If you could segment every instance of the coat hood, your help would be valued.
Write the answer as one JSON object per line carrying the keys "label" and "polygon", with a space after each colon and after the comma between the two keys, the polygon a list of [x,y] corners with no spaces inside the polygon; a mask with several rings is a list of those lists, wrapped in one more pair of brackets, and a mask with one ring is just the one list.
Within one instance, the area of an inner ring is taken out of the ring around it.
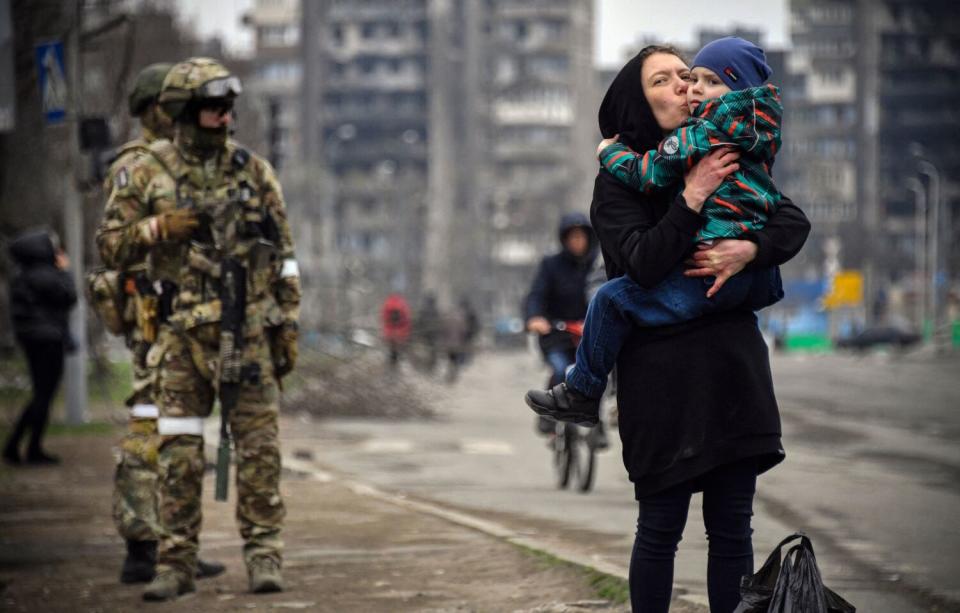
{"label": "coat hood", "polygon": [[730,92],[716,99],[706,100],[697,107],[694,120],[701,119],[709,122],[725,135],[741,149],[752,154],[761,159],[772,160],[781,146],[781,123],[783,110],[779,88],[769,84],[763,86]]}
{"label": "coat hood", "polygon": [[598,249],[598,241],[589,219],[585,214],[577,212],[573,212],[563,215],[558,226],[558,238],[562,245],[564,253],[569,253],[566,248],[563,242],[568,232],[575,228],[582,228],[587,231],[589,246],[587,254],[581,258],[576,258],[592,262],[596,256]]}
{"label": "coat hood", "polygon": [[640,56],[642,50],[624,66],[614,79],[607,91],[601,104],[598,115],[600,132],[605,139],[620,134],[619,141],[635,151],[645,151],[655,149],[664,135],[656,120],[643,92],[641,74],[643,60]]}
{"label": "coat hood", "polygon": [[49,232],[45,230],[34,230],[21,235],[12,242],[9,249],[11,257],[19,266],[24,267],[41,264],[53,265],[55,261],[55,248],[53,240]]}

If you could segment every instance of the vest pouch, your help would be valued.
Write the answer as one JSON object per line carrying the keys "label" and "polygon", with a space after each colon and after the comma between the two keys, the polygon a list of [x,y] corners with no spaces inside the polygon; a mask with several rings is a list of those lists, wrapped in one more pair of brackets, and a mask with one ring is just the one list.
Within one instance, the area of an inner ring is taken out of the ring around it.
{"label": "vest pouch", "polygon": [[122,276],[115,270],[100,268],[89,273],[86,277],[88,299],[97,314],[109,332],[116,335],[125,335],[131,330],[134,322],[125,319],[126,305],[126,297],[122,283]]}
{"label": "vest pouch", "polygon": [[247,291],[248,299],[257,300],[269,294],[273,283],[279,274],[279,252],[274,243],[263,239],[259,239],[250,245],[247,257],[247,272],[248,286]]}
{"label": "vest pouch", "polygon": [[[220,321],[222,312],[221,301],[217,299],[179,311],[170,318],[170,322],[176,330],[188,333],[199,342],[208,347],[218,347],[220,340]],[[282,313],[274,300],[268,297],[257,301],[249,302],[245,308],[245,317],[243,325],[244,337],[249,339],[263,336],[264,328],[282,323]]]}
{"label": "vest pouch", "polygon": [[186,266],[181,274],[180,292],[179,297],[181,304],[191,304],[206,303],[217,298],[221,271],[217,250],[213,246],[204,244],[193,240],[187,249]]}

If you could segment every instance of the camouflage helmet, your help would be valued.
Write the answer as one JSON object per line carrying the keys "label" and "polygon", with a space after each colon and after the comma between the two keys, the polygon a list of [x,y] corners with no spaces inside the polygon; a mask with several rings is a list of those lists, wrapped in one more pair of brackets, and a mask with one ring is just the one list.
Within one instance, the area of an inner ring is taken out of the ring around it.
{"label": "camouflage helmet", "polygon": [[165,77],[174,64],[168,63],[154,63],[141,70],[135,79],[128,97],[128,105],[131,116],[138,117],[143,114],[149,104],[155,102],[161,90]]}
{"label": "camouflage helmet", "polygon": [[166,75],[159,97],[159,102],[167,114],[175,120],[180,117],[188,103],[209,99],[233,99],[242,92],[241,81],[219,62],[210,58],[194,57],[174,65]]}

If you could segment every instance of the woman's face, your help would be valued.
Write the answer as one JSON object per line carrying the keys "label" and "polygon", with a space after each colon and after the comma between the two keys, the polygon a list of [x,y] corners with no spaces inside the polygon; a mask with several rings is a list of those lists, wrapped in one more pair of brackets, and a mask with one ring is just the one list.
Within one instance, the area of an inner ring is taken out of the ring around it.
{"label": "woman's face", "polygon": [[665,133],[677,129],[689,115],[688,105],[686,95],[690,78],[690,70],[680,58],[670,53],[655,53],[644,61],[641,71],[642,86],[644,94],[659,126]]}

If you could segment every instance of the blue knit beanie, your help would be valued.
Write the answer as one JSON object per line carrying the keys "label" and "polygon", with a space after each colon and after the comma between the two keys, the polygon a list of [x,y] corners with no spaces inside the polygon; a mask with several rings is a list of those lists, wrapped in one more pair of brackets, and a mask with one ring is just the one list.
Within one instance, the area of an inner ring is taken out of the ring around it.
{"label": "blue knit beanie", "polygon": [[763,85],[772,74],[772,70],[766,62],[764,51],[757,45],[738,37],[724,37],[708,43],[696,55],[690,68],[703,67],[711,70],[732,90],[740,90]]}

